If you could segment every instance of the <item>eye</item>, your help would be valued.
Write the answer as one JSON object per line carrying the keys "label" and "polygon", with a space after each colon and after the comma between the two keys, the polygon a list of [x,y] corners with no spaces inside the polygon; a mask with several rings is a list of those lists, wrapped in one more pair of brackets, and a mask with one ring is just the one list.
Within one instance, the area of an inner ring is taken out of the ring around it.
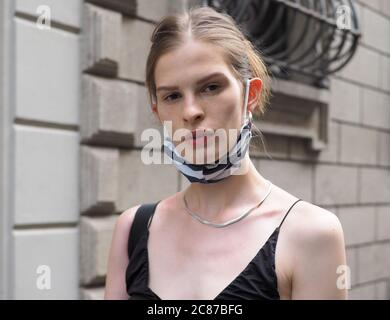
{"label": "eye", "polygon": [[171,101],[173,100],[171,99],[178,96],[178,93],[174,93],[172,94],[171,94],[165,97],[163,100],[168,102]]}
{"label": "eye", "polygon": [[219,85],[217,84],[210,84],[208,85],[207,85],[204,91],[208,92],[207,91],[207,89],[212,89],[209,91],[214,91],[218,89],[219,87]]}

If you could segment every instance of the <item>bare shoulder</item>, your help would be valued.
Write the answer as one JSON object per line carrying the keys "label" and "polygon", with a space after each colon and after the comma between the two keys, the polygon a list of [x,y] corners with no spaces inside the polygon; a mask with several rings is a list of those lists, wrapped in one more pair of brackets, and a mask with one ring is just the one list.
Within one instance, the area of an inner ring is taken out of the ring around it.
{"label": "bare shoulder", "polygon": [[141,204],[138,204],[134,206],[127,209],[118,216],[116,224],[117,229],[119,229],[123,231],[128,230],[126,231],[130,231],[131,226],[133,222],[135,215]]}
{"label": "bare shoulder", "polygon": [[299,206],[297,206],[295,214],[295,219],[291,219],[293,222],[291,227],[295,234],[299,235],[298,240],[297,238],[298,243],[304,242],[305,243],[311,243],[314,245],[321,245],[330,241],[328,240],[339,241],[343,239],[343,232],[341,224],[335,213],[326,209],[305,201],[300,201]]}
{"label": "bare shoulder", "polygon": [[290,248],[294,255],[292,259],[292,267],[290,275],[292,280],[292,291],[291,295],[292,299],[345,299],[347,295],[346,289],[342,286],[339,286],[339,274],[340,266],[346,266],[345,244],[343,232],[341,224],[337,216],[332,212],[318,206],[302,200],[296,207],[294,213],[289,222],[289,228],[285,229],[290,241]]}
{"label": "bare shoulder", "polygon": [[135,214],[140,205],[136,205],[126,210],[118,216],[112,237],[108,261],[105,292],[104,299],[127,299],[128,297],[126,290],[125,281],[124,281],[126,269],[128,264],[128,257],[127,248],[130,229],[134,219]]}
{"label": "bare shoulder", "polygon": [[319,206],[303,200],[295,204],[282,227],[282,238],[285,239],[290,251],[295,253],[294,256],[300,260],[306,259],[310,260],[320,255],[326,255],[328,251],[337,248],[341,253],[344,249],[344,236],[342,226],[338,218],[335,213]]}
{"label": "bare shoulder", "polygon": [[[329,237],[342,236],[342,229],[340,221],[335,213],[305,200],[303,199],[294,205],[288,215],[282,231],[287,237],[289,243],[293,242],[299,245],[303,242],[311,241],[309,242],[311,243],[318,241],[325,240]],[[276,185],[277,197],[274,199],[275,203],[282,203],[285,211],[288,208],[299,199]]]}
{"label": "bare shoulder", "polygon": [[[128,235],[130,231],[135,215],[138,209],[139,209],[142,204],[138,204],[134,206],[129,208],[123,212],[119,215],[116,224],[116,228],[121,234],[122,232],[127,235]],[[160,200],[158,206],[160,214],[170,210],[174,207],[174,203],[176,198],[179,193],[176,193],[166,198]]]}

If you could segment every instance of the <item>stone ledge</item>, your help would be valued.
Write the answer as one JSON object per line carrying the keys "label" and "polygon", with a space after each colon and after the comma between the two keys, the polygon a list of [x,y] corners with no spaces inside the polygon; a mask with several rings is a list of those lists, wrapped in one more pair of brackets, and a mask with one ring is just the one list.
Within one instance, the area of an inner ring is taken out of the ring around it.
{"label": "stone ledge", "polygon": [[13,174],[15,178],[15,183],[12,188],[14,212],[13,221],[16,225],[51,223],[73,223],[78,221],[79,215],[79,185],[78,166],[79,140],[78,133],[72,131],[15,124],[13,129],[15,154]]}
{"label": "stone ledge", "polygon": [[255,119],[255,123],[260,129],[264,133],[296,138],[302,138],[310,140],[310,148],[315,151],[320,151],[326,148],[328,143],[329,121],[328,107],[330,98],[328,90],[315,88],[302,84],[290,81],[280,80],[274,80],[271,87],[274,94],[271,100],[269,107],[261,119]]}
{"label": "stone ledge", "polygon": [[[13,250],[13,262],[14,268],[8,275],[13,289],[12,298],[24,300],[26,299],[47,300],[57,299],[70,300],[79,299],[79,293],[78,287],[79,277],[78,258],[79,236],[79,230],[76,228],[68,228],[64,228],[17,230],[13,230],[12,234],[14,246]],[[50,290],[47,286],[45,289],[37,287],[39,277],[41,282],[46,278],[46,285],[50,285]]]}
{"label": "stone ledge", "polygon": [[82,42],[82,69],[87,72],[108,77],[116,77],[118,73],[118,65],[121,45],[120,41],[122,17],[121,14],[97,7],[89,4],[85,4],[84,8]]}
{"label": "stone ledge", "polygon": [[98,287],[94,288],[82,288],[80,294],[82,300],[103,300],[104,298],[105,288],[103,287]]}
{"label": "stone ledge", "polygon": [[47,6],[50,8],[51,20],[52,24],[56,23],[74,28],[79,29],[81,24],[81,7],[84,0],[69,0],[65,1],[57,0],[48,0],[44,1],[40,0],[15,0],[15,10],[17,15],[21,14],[26,14],[30,16],[37,17],[43,13],[37,13],[38,6]]}
{"label": "stone ledge", "polygon": [[[120,154],[118,188],[119,192],[116,204],[117,210],[121,212],[137,204],[160,200],[173,194],[179,189],[177,170],[173,164],[154,164],[146,165],[142,160],[141,151],[135,150],[130,151],[126,150],[121,150]],[[155,151],[160,158],[159,151]]]}
{"label": "stone ledge", "polygon": [[123,14],[129,16],[135,16],[135,15],[137,11],[137,1],[135,0],[86,0],[86,2],[88,2],[104,8],[112,10]]}
{"label": "stone ledge", "polygon": [[297,82],[278,79],[274,79],[271,86],[274,92],[296,97],[296,98],[300,98],[313,101],[315,102],[319,102],[324,104],[328,104],[330,100],[330,93],[328,89],[321,89],[300,83]]}
{"label": "stone ledge", "polygon": [[80,252],[80,280],[83,285],[103,285],[104,283],[107,270],[107,265],[109,254],[109,250],[113,231],[117,218],[116,214],[111,216],[102,218],[82,217],[80,225],[80,241],[81,245]]}
{"label": "stone ledge", "polygon": [[94,145],[108,146],[129,147],[133,146],[136,123],[137,121],[136,112],[138,93],[138,85],[124,81],[107,79],[84,75],[82,82],[82,101],[80,121],[80,129],[82,142]]}
{"label": "stone ledge", "polygon": [[54,28],[43,31],[39,30],[35,23],[15,17],[14,22],[16,42],[15,59],[16,72],[15,95],[15,111],[18,118],[56,123],[67,125],[78,125],[79,121],[78,117],[80,77],[79,36]]}
{"label": "stone ledge", "polygon": [[117,188],[119,152],[115,149],[101,148],[94,148],[86,146],[81,146],[81,188],[80,192],[81,204],[81,212],[84,214],[109,214],[115,211],[115,203]]}
{"label": "stone ledge", "polygon": [[189,0],[143,0],[138,2],[137,13],[137,17],[150,21],[156,22],[160,21],[164,17],[176,13],[181,13],[189,6],[188,2]]}

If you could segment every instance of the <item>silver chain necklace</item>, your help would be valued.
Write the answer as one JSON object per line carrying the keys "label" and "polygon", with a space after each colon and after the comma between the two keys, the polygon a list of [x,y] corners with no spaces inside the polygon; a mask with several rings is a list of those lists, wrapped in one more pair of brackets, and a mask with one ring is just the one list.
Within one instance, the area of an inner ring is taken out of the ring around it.
{"label": "silver chain necklace", "polygon": [[188,213],[195,219],[201,223],[210,226],[217,228],[222,228],[237,222],[243,219],[247,216],[254,210],[258,208],[264,201],[267,198],[271,191],[272,187],[272,183],[268,180],[265,180],[268,182],[269,186],[267,191],[265,195],[261,201],[255,206],[247,211],[241,215],[237,217],[220,224],[211,222],[207,220],[201,218],[200,216],[189,209],[188,206],[185,196],[185,193],[183,196],[185,208]]}

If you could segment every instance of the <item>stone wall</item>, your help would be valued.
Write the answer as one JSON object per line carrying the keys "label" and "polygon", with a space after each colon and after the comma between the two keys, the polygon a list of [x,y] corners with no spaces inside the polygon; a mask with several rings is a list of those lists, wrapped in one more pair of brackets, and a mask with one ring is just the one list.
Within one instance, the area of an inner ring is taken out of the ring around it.
{"label": "stone wall", "polygon": [[352,289],[349,293],[349,299],[390,299],[390,36],[390,2],[386,0],[368,1],[357,1],[357,8],[362,30],[362,39],[355,56],[345,68],[331,77],[331,84],[329,92],[329,131],[327,149],[314,154],[305,141],[293,138],[285,139],[268,137],[267,141],[273,158],[261,157],[258,161],[258,170],[278,185],[295,195],[334,212],[339,218],[343,226],[346,243],[348,263],[351,269],[351,277]]}
{"label": "stone wall", "polygon": [[[36,9],[41,5],[41,1],[5,1],[9,9],[7,16],[9,22],[7,26],[8,46],[12,54],[7,66],[11,71],[6,75],[8,102],[4,107],[7,112],[7,140],[9,147],[3,157],[12,161],[7,173],[7,210],[1,213],[9,228],[4,244],[7,251],[6,255],[1,257],[7,266],[5,277],[9,286],[3,297],[18,299],[75,299],[79,298],[79,266],[78,262],[79,232],[78,228],[79,214],[79,116],[80,48],[81,2],[77,0],[62,1],[56,0],[49,0],[44,3],[50,8],[52,21],[50,29],[39,29],[37,23],[39,14]],[[37,284],[42,268],[51,279],[49,290],[41,290]]]}
{"label": "stone wall", "polygon": [[[5,16],[11,27],[7,29],[1,17],[0,40],[9,50],[0,52],[0,82],[9,84],[0,89],[0,119],[4,125],[1,129],[0,164],[1,192],[0,222],[4,231],[0,239],[0,281],[5,280],[0,287],[0,298],[71,299],[99,299],[103,297],[108,254],[114,224],[118,215],[126,209],[141,203],[156,201],[180,190],[188,184],[172,165],[146,166],[141,161],[140,155],[145,143],[140,137],[142,130],[149,128],[161,129],[150,110],[144,85],[144,73],[150,35],[157,21],[166,14],[182,10],[194,0],[88,0],[48,0],[44,3],[51,8],[52,24],[48,31],[36,27],[38,0],[5,0],[6,7],[0,5],[0,17]],[[258,120],[258,126],[264,133],[268,153],[251,149],[251,156],[261,174],[294,195],[328,209],[338,216],[343,225],[352,280],[351,299],[390,299],[390,70],[390,0],[358,0],[357,4],[363,35],[358,51],[346,68],[332,76],[330,90],[316,89],[302,84],[275,80],[273,84],[274,97],[267,118]],[[52,290],[37,290],[37,268],[43,264],[51,268]],[[290,116],[297,121],[286,121]]]}
{"label": "stone wall", "polygon": [[287,139],[267,138],[273,158],[261,157],[258,161],[258,170],[278,185],[295,195],[334,212],[339,218],[343,226],[346,243],[348,263],[351,269],[352,289],[349,294],[350,299],[390,299],[390,120],[390,1],[358,1],[357,7],[362,29],[361,43],[351,62],[342,70],[331,77],[331,84],[329,92],[329,131],[327,148],[317,154],[312,152],[305,141],[292,138]]}
{"label": "stone wall", "polygon": [[[386,0],[358,0],[359,17],[362,25],[362,40],[356,55],[348,66],[335,76],[332,82],[332,118],[335,140],[338,144],[333,162],[316,168],[315,173],[317,180],[315,187],[318,191],[315,201],[319,203],[330,203],[336,205],[338,215],[344,228],[348,256],[352,271],[352,285],[351,298],[368,299],[390,299],[390,96],[390,2]],[[332,174],[335,164],[340,174]]]}

